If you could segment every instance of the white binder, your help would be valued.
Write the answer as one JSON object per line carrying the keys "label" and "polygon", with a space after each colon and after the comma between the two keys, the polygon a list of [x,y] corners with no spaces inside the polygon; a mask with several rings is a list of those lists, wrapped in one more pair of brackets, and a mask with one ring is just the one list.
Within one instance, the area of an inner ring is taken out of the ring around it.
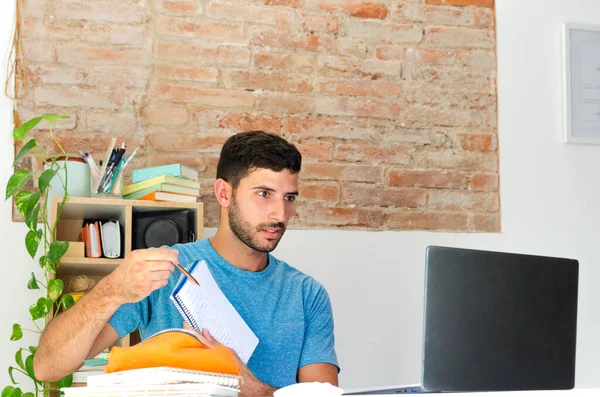
{"label": "white binder", "polygon": [[120,225],[118,221],[110,221],[102,224],[101,229],[102,247],[104,256],[108,258],[119,258],[121,254],[121,244]]}

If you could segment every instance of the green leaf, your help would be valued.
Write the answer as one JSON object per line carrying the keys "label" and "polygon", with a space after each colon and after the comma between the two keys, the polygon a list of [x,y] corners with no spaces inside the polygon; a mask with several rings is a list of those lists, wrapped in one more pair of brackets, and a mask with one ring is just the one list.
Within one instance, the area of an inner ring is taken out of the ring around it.
{"label": "green leaf", "polygon": [[37,227],[39,211],[40,211],[40,203],[38,203],[34,208],[34,209],[27,214],[24,218],[26,224],[29,228],[31,230],[35,230]]}
{"label": "green leaf", "polygon": [[19,382],[18,382],[14,379],[13,372],[16,368],[11,366],[9,366],[8,371],[10,379],[13,384],[19,384]]}
{"label": "green leaf", "polygon": [[25,349],[22,348],[18,350],[15,356],[15,360],[21,369],[25,370],[25,367],[22,356],[22,353]]}
{"label": "green leaf", "polygon": [[43,193],[47,188],[50,184],[55,175],[56,175],[57,171],[53,169],[47,169],[41,174],[39,178],[38,183],[39,190]]}
{"label": "green leaf", "polygon": [[65,116],[47,113],[42,115],[43,119],[47,120],[50,124],[51,125],[52,125],[57,121],[63,119],[68,119],[69,117],[70,116]]}
{"label": "green leaf", "polygon": [[69,387],[72,385],[73,381],[73,375],[71,374],[62,379],[57,382],[57,386],[58,388]]}
{"label": "green leaf", "polygon": [[49,260],[53,262],[53,263],[57,263],[64,255],[67,251],[69,247],[69,243],[65,241],[66,242],[57,241],[53,241],[50,245],[48,255]]}
{"label": "green leaf", "polygon": [[14,167],[22,157],[23,157],[30,151],[37,146],[35,139],[31,139],[22,147],[16,157],[12,166]]}
{"label": "green leaf", "polygon": [[42,119],[42,117],[37,117],[30,120],[18,127],[13,130],[13,137],[15,140],[22,141],[32,128],[33,129]]}
{"label": "green leaf", "polygon": [[23,394],[22,397],[35,397],[34,393],[32,392],[27,392]]}
{"label": "green leaf", "polygon": [[25,243],[27,250],[31,257],[34,258],[40,244],[43,235],[43,231],[41,229],[37,231],[31,230],[26,234]]}
{"label": "green leaf", "polygon": [[49,273],[56,273],[56,262],[52,262],[47,256],[44,255],[40,257],[39,262],[41,268],[45,271]]}
{"label": "green leaf", "polygon": [[6,189],[6,193],[5,200],[11,197],[27,183],[32,176],[32,173],[24,169],[19,169],[11,176],[7,184]]}
{"label": "green leaf", "polygon": [[18,387],[14,389],[11,395],[11,397],[22,397],[23,395],[22,390]]}
{"label": "green leaf", "polygon": [[12,397],[12,393],[13,393],[15,388],[12,386],[7,386],[2,390],[1,397]]}
{"label": "green leaf", "polygon": [[39,191],[31,192],[26,190],[22,190],[16,195],[15,200],[15,204],[17,208],[21,214],[26,217],[33,209],[38,202],[41,196]]}
{"label": "green leaf", "polygon": [[49,281],[48,286],[48,293],[50,298],[53,302],[57,300],[60,296],[62,293],[64,285],[62,280],[58,279],[53,279]]}
{"label": "green leaf", "polygon": [[11,341],[16,341],[21,339],[23,335],[21,326],[19,324],[15,323],[14,325],[13,323],[13,330],[12,334],[10,338]]}
{"label": "green leaf", "polygon": [[45,317],[50,311],[52,307],[53,302],[49,299],[42,297],[38,299],[36,304],[30,306],[29,311],[31,315],[33,320],[36,320]]}
{"label": "green leaf", "polygon": [[37,347],[35,346],[29,346],[29,351],[33,354],[35,354],[37,351]]}
{"label": "green leaf", "polygon": [[37,280],[34,273],[32,271],[31,275],[31,279],[28,281],[27,288],[30,290],[39,289],[39,285],[37,284]]}
{"label": "green leaf", "polygon": [[25,365],[27,374],[36,382],[38,382],[36,377],[35,376],[33,367],[33,363],[34,355],[32,354],[27,357],[25,361]]}
{"label": "green leaf", "polygon": [[65,310],[66,310],[73,306],[75,302],[74,301],[73,297],[69,294],[65,294],[61,297],[60,304]]}

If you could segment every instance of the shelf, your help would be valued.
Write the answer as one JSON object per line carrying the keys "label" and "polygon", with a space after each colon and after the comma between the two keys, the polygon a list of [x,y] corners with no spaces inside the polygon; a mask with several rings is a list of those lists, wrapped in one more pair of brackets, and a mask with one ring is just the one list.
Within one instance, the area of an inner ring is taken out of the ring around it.
{"label": "shelf", "polygon": [[61,260],[61,265],[117,265],[124,259],[120,258],[113,259],[107,258],[89,258],[85,257],[81,258],[75,257],[63,257]]}
{"label": "shelf", "polygon": [[60,265],[57,271],[59,276],[66,275],[77,275],[82,274],[92,276],[101,276],[106,275],[111,272],[120,264],[123,259],[93,258],[85,258],[63,257],[60,262]]}
{"label": "shelf", "polygon": [[[117,199],[70,197],[65,204],[61,215],[61,219],[76,219],[86,217],[96,217],[100,214],[103,216],[119,216],[124,207],[136,207],[137,211],[146,208],[150,210],[161,209],[198,209],[200,203],[187,203],[165,202],[142,200],[137,200]],[[57,206],[62,201],[62,197],[55,197]]]}

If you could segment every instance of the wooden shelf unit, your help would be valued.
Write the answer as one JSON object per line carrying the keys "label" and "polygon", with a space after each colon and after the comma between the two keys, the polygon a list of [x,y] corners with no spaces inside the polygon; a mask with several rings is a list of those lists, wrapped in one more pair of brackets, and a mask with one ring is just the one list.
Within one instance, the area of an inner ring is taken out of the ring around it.
{"label": "wooden shelf unit", "polygon": [[[203,238],[203,203],[192,203],[158,202],[142,200],[133,200],[102,198],[87,198],[71,197],[64,205],[57,228],[57,240],[77,242],[81,228],[81,224],[84,219],[115,220],[119,221],[123,237],[122,258],[115,259],[105,258],[63,257],[57,270],[57,277],[61,279],[79,275],[102,277],[113,271],[132,250],[133,230],[133,223],[134,215],[139,212],[166,211],[184,209],[189,209],[195,212],[194,232],[197,239]],[[49,213],[49,219],[52,224],[56,218],[59,206],[63,199],[62,197],[53,197]]]}

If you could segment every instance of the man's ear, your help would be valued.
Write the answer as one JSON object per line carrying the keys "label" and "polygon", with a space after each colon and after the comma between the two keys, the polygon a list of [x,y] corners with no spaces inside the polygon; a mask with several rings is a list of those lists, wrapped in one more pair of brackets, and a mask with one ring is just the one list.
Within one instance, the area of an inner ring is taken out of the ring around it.
{"label": "man's ear", "polygon": [[231,184],[224,180],[220,178],[221,179],[217,179],[214,185],[214,190],[215,196],[221,207],[225,207],[225,208],[229,207],[232,198],[233,190]]}

